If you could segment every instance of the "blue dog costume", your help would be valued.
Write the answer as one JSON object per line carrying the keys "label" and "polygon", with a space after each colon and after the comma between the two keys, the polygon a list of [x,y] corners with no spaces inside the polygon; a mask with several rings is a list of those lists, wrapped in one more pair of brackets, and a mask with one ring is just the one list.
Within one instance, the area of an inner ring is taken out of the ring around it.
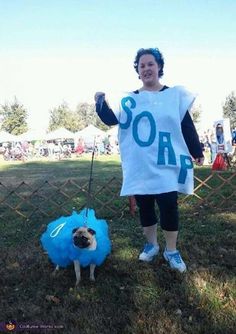
{"label": "blue dog costume", "polygon": [[[41,238],[41,242],[44,249],[53,263],[62,267],[66,267],[71,264],[74,260],[78,260],[81,266],[85,267],[91,264],[100,265],[104,262],[106,256],[110,254],[111,250],[111,243],[108,234],[108,226],[106,220],[97,219],[93,209],[84,209],[78,214],[77,212],[73,211],[72,215],[67,217],[62,217],[48,224],[47,229],[43,234]],[[86,222],[86,227],[93,229],[96,233],[94,236],[97,242],[97,247],[95,250],[81,249],[73,245],[72,234],[73,229],[81,227],[85,227],[85,220]]]}

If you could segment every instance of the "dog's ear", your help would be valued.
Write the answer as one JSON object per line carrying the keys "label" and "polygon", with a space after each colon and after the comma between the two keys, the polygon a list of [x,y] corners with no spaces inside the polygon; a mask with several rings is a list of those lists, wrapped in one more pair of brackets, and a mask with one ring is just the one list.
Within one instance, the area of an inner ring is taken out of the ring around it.
{"label": "dog's ear", "polygon": [[97,234],[96,233],[93,229],[89,228],[88,227],[88,232],[92,234],[93,235]]}
{"label": "dog's ear", "polygon": [[72,230],[72,234],[74,234],[77,230],[79,228],[75,228]]}

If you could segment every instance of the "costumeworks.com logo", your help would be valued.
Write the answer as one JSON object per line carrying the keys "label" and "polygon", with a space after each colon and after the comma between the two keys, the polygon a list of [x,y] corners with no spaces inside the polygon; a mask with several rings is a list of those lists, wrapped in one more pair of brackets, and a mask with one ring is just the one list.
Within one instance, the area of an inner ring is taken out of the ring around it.
{"label": "costumeworks.com logo", "polygon": [[39,331],[51,330],[55,330],[62,329],[65,327],[62,325],[56,325],[46,324],[26,323],[17,323],[14,321],[7,321],[9,322],[4,322],[0,323],[0,332],[3,333],[1,332],[11,333],[24,331],[26,330],[34,332],[36,331],[41,332]]}
{"label": "costumeworks.com logo", "polygon": [[1,323],[0,325],[0,329],[4,331],[5,330],[7,332],[14,332],[16,330],[17,326],[15,322],[11,321],[5,323]]}

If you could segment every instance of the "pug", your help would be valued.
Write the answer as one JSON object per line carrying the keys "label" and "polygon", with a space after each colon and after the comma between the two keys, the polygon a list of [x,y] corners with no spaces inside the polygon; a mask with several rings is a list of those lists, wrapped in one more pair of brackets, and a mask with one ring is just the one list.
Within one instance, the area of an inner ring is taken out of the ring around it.
{"label": "pug", "polygon": [[[93,229],[85,227],[80,227],[78,228],[74,228],[72,232],[72,242],[74,246],[75,247],[81,249],[86,249],[90,251],[92,251],[96,250],[97,246],[97,242],[95,236],[96,232]],[[75,286],[78,286],[81,279],[81,268],[79,260],[74,260],[74,267],[76,278],[76,282]],[[90,266],[90,280],[95,282],[95,278],[94,273],[96,265],[91,263]],[[59,265],[57,265],[53,273],[53,276],[55,276],[59,269]]]}
{"label": "pug", "polygon": [[[93,229],[85,227],[81,227],[73,229],[72,233],[72,237],[74,246],[79,248],[80,249],[86,249],[91,251],[96,250],[97,246],[97,243],[95,237],[96,232]],[[76,286],[78,286],[81,278],[81,274],[80,265],[79,259],[74,261],[74,266],[76,277]],[[90,264],[90,279],[91,281],[95,281],[94,273],[96,265],[94,264]]]}

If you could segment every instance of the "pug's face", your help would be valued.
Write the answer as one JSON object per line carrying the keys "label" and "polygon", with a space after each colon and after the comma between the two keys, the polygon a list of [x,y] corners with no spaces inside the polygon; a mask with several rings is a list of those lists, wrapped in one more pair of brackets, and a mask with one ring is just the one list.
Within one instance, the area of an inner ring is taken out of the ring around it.
{"label": "pug's face", "polygon": [[94,240],[94,236],[96,233],[93,229],[84,227],[79,227],[81,228],[77,228],[73,229],[72,234],[73,238],[73,242],[76,247],[83,248],[88,248],[91,246],[92,246]]}

